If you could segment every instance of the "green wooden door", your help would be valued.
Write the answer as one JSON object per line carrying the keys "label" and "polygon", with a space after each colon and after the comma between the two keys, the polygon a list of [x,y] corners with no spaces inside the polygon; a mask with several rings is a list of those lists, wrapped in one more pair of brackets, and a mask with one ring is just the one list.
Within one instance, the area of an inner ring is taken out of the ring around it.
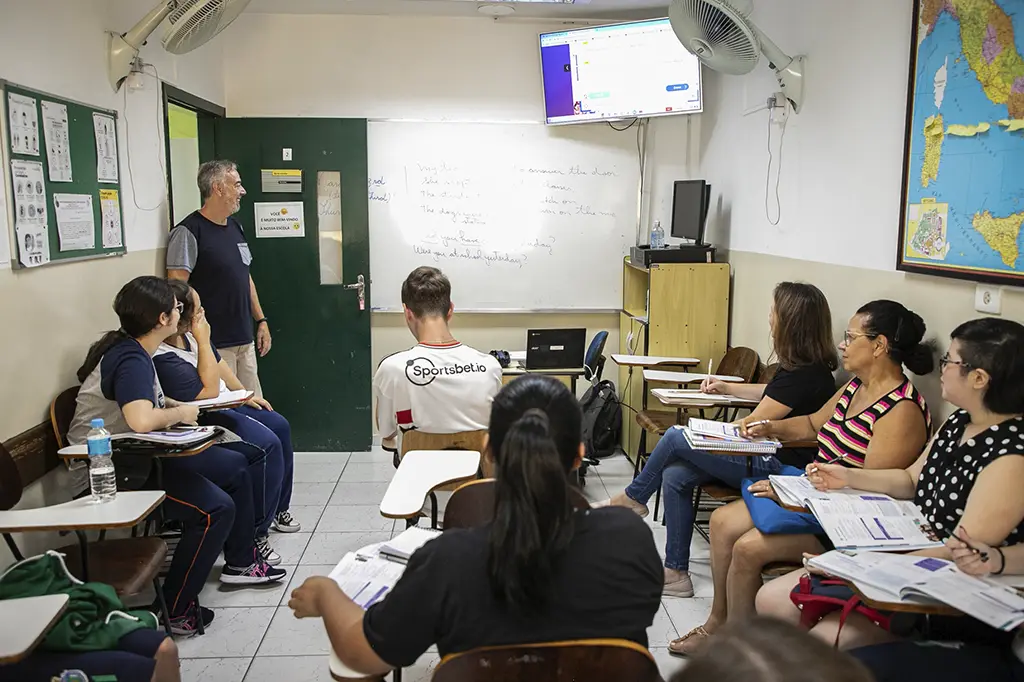
{"label": "green wooden door", "polygon": [[[370,449],[372,436],[370,326],[366,121],[349,119],[226,119],[216,121],[216,155],[236,162],[246,191],[239,214],[253,258],[251,269],[265,315],[269,318],[273,342],[271,352],[259,361],[259,373],[265,396],[292,424],[294,446],[301,451],[361,451]],[[255,204],[302,201],[304,213],[304,237],[256,237]],[[263,192],[260,173],[265,170],[302,170],[302,193]],[[356,283],[361,274],[366,278],[365,306],[361,309],[357,290],[344,286]],[[282,160],[290,149],[291,161]]]}

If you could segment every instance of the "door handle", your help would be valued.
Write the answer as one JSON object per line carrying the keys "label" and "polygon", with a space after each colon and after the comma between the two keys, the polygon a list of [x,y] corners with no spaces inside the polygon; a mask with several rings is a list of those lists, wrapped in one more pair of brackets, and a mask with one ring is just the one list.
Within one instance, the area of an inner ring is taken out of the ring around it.
{"label": "door handle", "polygon": [[361,311],[365,311],[365,279],[363,274],[358,274],[356,283],[352,284],[344,285],[344,288],[348,290],[356,290],[357,292],[359,308]]}

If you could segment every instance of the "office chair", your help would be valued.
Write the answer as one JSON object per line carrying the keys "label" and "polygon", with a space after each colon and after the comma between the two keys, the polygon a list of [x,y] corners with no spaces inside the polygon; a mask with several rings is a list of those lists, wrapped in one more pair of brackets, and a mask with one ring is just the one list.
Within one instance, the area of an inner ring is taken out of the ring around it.
{"label": "office chair", "polygon": [[584,366],[587,371],[586,378],[593,383],[598,383],[601,379],[606,359],[603,353],[607,341],[608,335],[608,331],[600,331],[594,337],[585,355]]}

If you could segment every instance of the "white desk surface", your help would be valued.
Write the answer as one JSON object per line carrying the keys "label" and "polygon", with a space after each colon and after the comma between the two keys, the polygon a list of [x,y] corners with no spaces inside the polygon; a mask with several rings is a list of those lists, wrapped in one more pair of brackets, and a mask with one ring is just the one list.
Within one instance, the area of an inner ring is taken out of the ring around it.
{"label": "white desk surface", "polygon": [[42,639],[65,609],[69,600],[67,594],[57,594],[33,597],[0,600],[0,664],[8,664],[17,662],[27,657]]}
{"label": "white desk surface", "polygon": [[[676,372],[645,369],[643,375],[646,381],[673,383],[680,384],[701,382],[709,376],[705,373]],[[741,377],[729,375],[721,375],[711,374],[712,377],[721,381],[732,382],[744,382]]]}
{"label": "white desk surface", "polygon": [[411,451],[405,455],[380,504],[380,514],[388,518],[410,518],[418,514],[422,508],[427,496],[433,489],[446,484],[476,477],[480,464],[480,453],[476,451],[445,450],[441,451]]}
{"label": "white desk surface", "polygon": [[0,532],[22,532],[56,530],[112,529],[133,526],[150,514],[165,498],[164,491],[125,491],[117,493],[115,499],[102,503],[94,503],[89,496],[61,504],[46,507],[0,512]]}
{"label": "white desk surface", "polygon": [[727,395],[703,394],[696,392],[679,395],[672,395],[673,389],[652,389],[651,394],[664,405],[669,406],[683,407],[688,406],[705,408],[710,407],[747,407],[759,405],[759,401],[749,400]]}
{"label": "white desk surface", "polygon": [[700,360],[696,358],[652,356],[617,354],[612,354],[611,358],[614,363],[621,366],[634,367],[653,367],[661,365],[671,365],[694,366],[701,364]]}

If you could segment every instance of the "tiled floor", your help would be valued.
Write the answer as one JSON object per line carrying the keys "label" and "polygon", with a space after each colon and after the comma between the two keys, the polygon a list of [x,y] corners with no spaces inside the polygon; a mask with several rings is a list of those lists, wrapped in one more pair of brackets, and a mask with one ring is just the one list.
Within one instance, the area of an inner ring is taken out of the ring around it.
{"label": "tiled floor", "polygon": [[[328,642],[321,620],[296,620],[286,605],[289,591],[312,575],[326,575],[347,551],[390,538],[397,524],[380,516],[378,506],[394,470],[390,455],[375,448],[371,453],[297,453],[292,512],[302,524],[302,533],[272,535],[272,541],[290,575],[282,584],[261,589],[225,589],[217,582],[215,569],[202,596],[202,604],[216,609],[216,621],[205,636],[178,641],[184,682],[269,682],[290,681],[329,682]],[[695,599],[665,598],[649,633],[651,649],[666,680],[683,662],[668,655],[667,643],[702,622],[710,607],[711,586],[707,544],[697,537],[692,550]],[[606,459],[588,475],[585,491],[590,500],[602,500],[621,490],[631,480],[632,466],[624,457]],[[405,682],[427,682],[439,659],[435,653],[427,653],[411,668],[404,671]],[[665,530],[651,521],[660,552],[664,552]]]}

